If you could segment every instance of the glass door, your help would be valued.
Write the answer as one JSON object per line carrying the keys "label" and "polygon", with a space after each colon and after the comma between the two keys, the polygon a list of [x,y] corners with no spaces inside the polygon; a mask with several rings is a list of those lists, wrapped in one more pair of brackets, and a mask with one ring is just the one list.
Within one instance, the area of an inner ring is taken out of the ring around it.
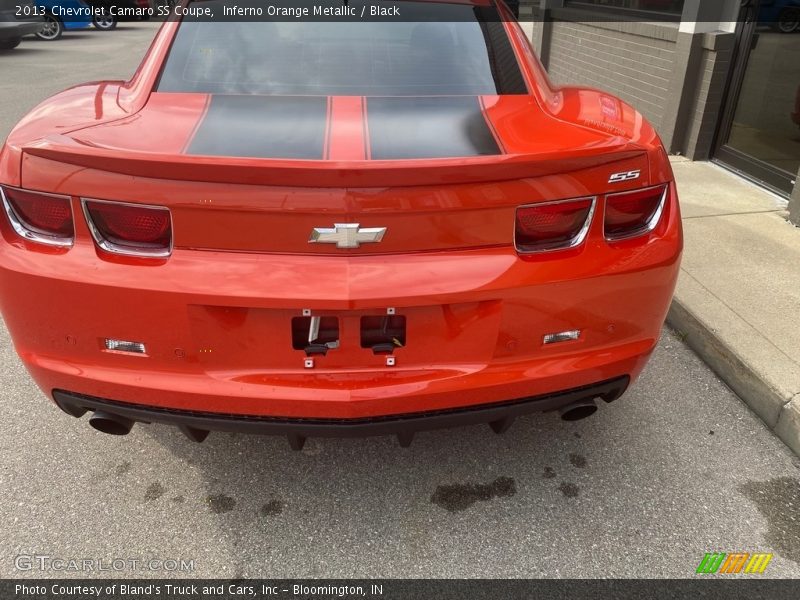
{"label": "glass door", "polygon": [[725,110],[722,118],[714,158],[718,161],[775,190],[787,195],[791,193],[800,165],[800,0],[744,0],[738,28],[739,41],[734,63]]}

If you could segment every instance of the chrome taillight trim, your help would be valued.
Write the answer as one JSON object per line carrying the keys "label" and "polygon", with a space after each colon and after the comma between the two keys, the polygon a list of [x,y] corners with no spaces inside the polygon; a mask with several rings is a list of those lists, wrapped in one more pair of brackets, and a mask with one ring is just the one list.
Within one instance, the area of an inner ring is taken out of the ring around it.
{"label": "chrome taillight trim", "polygon": [[[88,228],[97,246],[102,250],[109,253],[123,256],[147,258],[168,258],[172,254],[174,243],[174,223],[169,208],[162,206],[102,200],[91,198],[81,198],[81,205]],[[160,249],[123,245],[107,240],[96,226],[87,207],[87,202],[126,206],[167,211],[170,215],[170,244],[168,248]]]}
{"label": "chrome taillight trim", "polygon": [[64,248],[71,248],[74,244],[74,214],[72,214],[73,222],[73,235],[66,237],[46,234],[28,229],[25,224],[23,219],[17,215],[5,194],[4,188],[7,189],[64,199],[69,201],[71,214],[72,212],[72,204],[70,196],[41,192],[33,190],[28,190],[11,186],[0,186],[0,196],[4,209],[12,228],[19,236],[28,241],[53,247]]}
{"label": "chrome taillight trim", "polygon": [[[581,197],[561,200],[536,203],[519,206],[515,209],[514,230],[514,248],[518,254],[528,255],[561,251],[575,248],[581,245],[586,239],[590,230],[597,204],[597,196]],[[546,206],[583,201],[585,200],[591,200],[590,208],[583,226],[576,235],[566,243],[562,243],[557,246],[533,250],[522,250],[517,243],[516,235],[517,229],[517,212],[521,209]]]}
{"label": "chrome taillight trim", "polygon": [[[623,192],[618,192],[606,195],[604,204],[603,217],[603,231],[604,239],[608,242],[615,242],[630,239],[648,234],[654,231],[660,221],[666,205],[666,201],[670,192],[671,184],[661,184],[659,185],[651,186]],[[651,218],[647,221],[646,225],[630,232],[621,235],[611,236],[607,235],[605,230],[606,218],[606,213],[608,205],[608,198],[614,196],[623,196],[627,194],[640,193],[650,190],[654,190],[663,186],[664,190],[658,206]]]}

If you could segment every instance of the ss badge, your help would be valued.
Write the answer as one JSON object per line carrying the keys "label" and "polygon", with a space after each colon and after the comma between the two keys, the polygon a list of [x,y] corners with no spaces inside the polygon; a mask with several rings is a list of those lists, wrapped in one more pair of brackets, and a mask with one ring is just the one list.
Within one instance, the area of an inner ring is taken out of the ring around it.
{"label": "ss badge", "polygon": [[608,183],[616,183],[640,178],[641,170],[634,170],[632,171],[615,173],[610,176]]}

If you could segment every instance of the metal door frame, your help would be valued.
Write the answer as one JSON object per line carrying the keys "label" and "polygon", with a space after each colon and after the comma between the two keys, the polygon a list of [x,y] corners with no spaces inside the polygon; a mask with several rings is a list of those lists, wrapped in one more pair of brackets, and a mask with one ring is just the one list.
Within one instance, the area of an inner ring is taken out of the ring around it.
{"label": "metal door frame", "polygon": [[712,161],[717,163],[783,196],[790,196],[795,184],[796,173],[787,172],[727,145],[747,66],[754,43],[754,36],[758,21],[757,17],[759,10],[760,0],[743,0],[736,28],[736,42],[732,59],[733,67],[729,75],[716,134],[713,145]]}

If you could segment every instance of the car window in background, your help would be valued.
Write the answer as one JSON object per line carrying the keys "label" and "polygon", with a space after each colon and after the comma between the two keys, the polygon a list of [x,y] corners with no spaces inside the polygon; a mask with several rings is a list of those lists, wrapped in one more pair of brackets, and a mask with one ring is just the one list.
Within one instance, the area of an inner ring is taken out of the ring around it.
{"label": "car window in background", "polygon": [[[477,7],[471,5],[400,1],[405,21],[340,22],[280,21],[205,22],[188,18],[181,24],[161,75],[157,91],[174,92],[283,95],[352,95],[375,96],[525,94],[527,90],[509,40],[493,6]],[[202,5],[222,4],[212,0]]]}

